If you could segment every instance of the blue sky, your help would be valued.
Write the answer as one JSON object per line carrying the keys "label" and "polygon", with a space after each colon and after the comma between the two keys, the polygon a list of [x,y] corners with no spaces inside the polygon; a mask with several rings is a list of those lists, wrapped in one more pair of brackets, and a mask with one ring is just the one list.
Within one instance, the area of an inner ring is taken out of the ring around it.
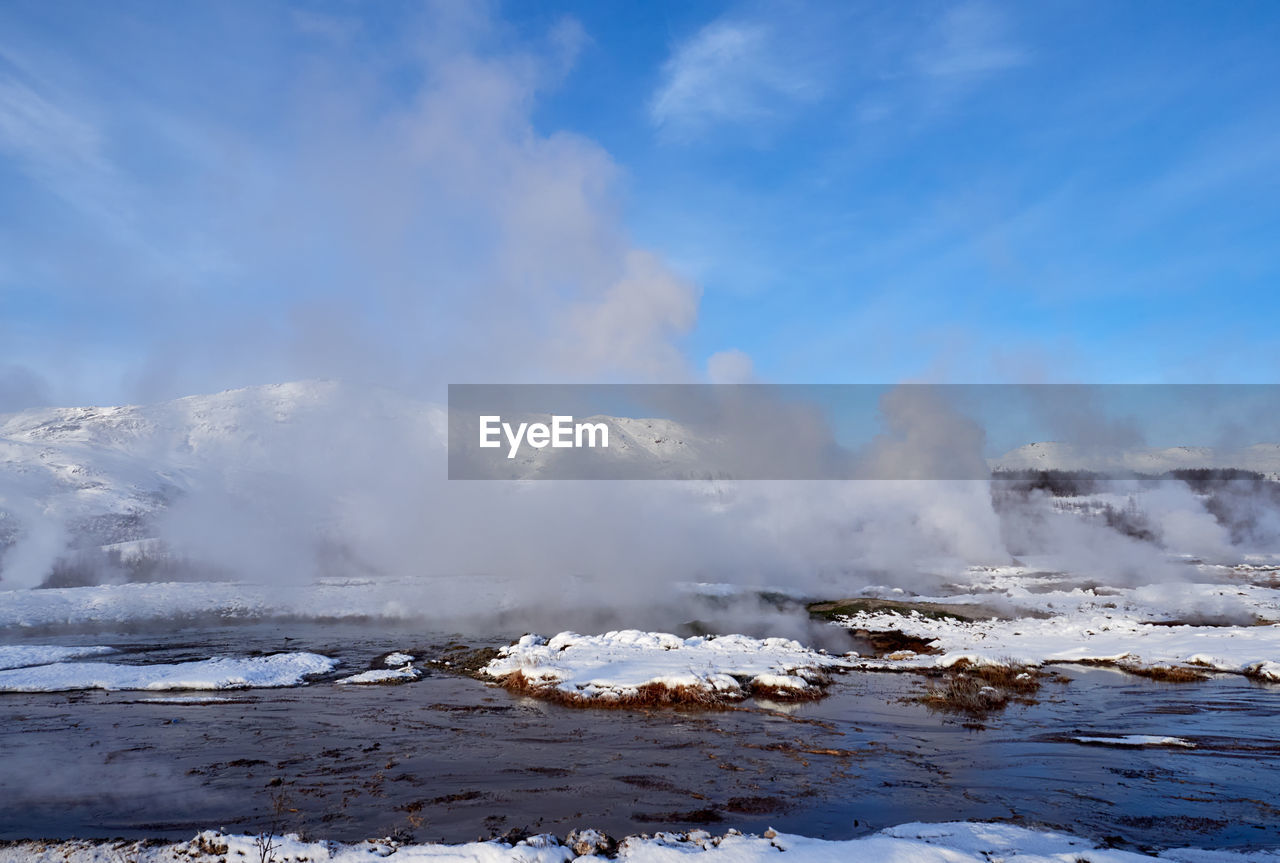
{"label": "blue sky", "polygon": [[0,411],[35,403],[140,400],[297,377],[342,375],[428,390],[450,380],[685,380],[754,378],[782,382],[1004,381],[1271,382],[1280,370],[1274,337],[1280,318],[1280,7],[1268,2],[820,3],[203,4],[10,2],[0,5]]}

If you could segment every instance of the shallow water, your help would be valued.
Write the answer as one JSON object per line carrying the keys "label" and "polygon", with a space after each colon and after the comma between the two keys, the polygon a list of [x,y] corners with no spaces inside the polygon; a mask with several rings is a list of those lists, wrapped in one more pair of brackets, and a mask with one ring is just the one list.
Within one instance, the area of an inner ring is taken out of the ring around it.
{"label": "shallow water", "polygon": [[[978,730],[901,700],[920,689],[915,675],[860,673],[839,678],[824,701],[788,707],[747,704],[744,709],[709,712],[579,710],[521,698],[468,678],[435,670],[416,683],[395,687],[336,687],[323,680],[301,688],[213,694],[227,701],[174,701],[192,693],[0,694],[0,837],[141,836],[183,838],[204,827],[253,832],[271,825],[328,838],[351,840],[401,831],[419,840],[463,841],[519,828],[560,833],[590,825],[617,835],[676,827],[765,829],[842,838],[910,820],[1004,819],[1060,828],[1129,846],[1280,846],[1280,728],[1275,726],[1280,690],[1226,675],[1198,684],[1165,684],[1102,670],[1068,669],[1069,685],[1047,684],[1037,705],[1014,706]],[[171,635],[40,638],[41,643],[107,643],[123,649],[112,661],[177,661],[257,651],[312,650],[344,660],[335,677],[365,669],[379,653],[401,648],[422,658],[438,654],[450,638],[386,626],[266,623],[185,631]],[[1124,749],[1076,744],[1071,735],[1117,736],[1126,734],[1174,735],[1196,742],[1196,749]]]}

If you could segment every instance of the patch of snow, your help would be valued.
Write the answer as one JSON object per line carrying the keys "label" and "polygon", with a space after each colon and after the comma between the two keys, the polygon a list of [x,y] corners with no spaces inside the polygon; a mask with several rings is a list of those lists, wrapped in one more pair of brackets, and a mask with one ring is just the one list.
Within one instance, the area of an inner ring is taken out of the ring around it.
{"label": "patch of snow", "polygon": [[898,632],[930,642],[935,654],[896,654],[891,658],[861,660],[858,665],[865,669],[951,667],[958,663],[1043,665],[1047,663],[1092,661],[1131,666],[1189,666],[1280,681],[1280,624],[1265,622],[1280,619],[1280,590],[1251,584],[1190,583],[1104,589],[1072,587],[1061,583],[1061,576],[1014,567],[986,567],[975,571],[972,592],[949,596],[912,597],[915,602],[944,603],[963,611],[966,605],[1002,606],[1018,617],[963,620],[878,610],[845,616],[840,622],[854,629]]}
{"label": "patch of snow", "polygon": [[718,700],[737,700],[748,696],[750,688],[765,688],[776,694],[803,696],[817,693],[825,670],[848,666],[848,660],[812,650],[793,640],[779,638],[757,639],[741,635],[682,638],[671,634],[625,629],[591,637],[565,631],[549,639],[533,634],[522,637],[516,644],[500,649],[499,656],[486,665],[481,673],[498,680],[519,674],[527,686],[588,702],[597,699],[612,701],[640,697],[642,688],[654,686],[700,693]]}
{"label": "patch of snow", "polygon": [[1126,735],[1114,737],[1077,736],[1072,738],[1075,742],[1090,744],[1127,747],[1166,746],[1189,748],[1195,748],[1194,743],[1178,737],[1142,735]]}
{"label": "patch of snow", "polygon": [[334,682],[339,685],[368,685],[405,683],[417,679],[421,673],[416,669],[410,666],[397,669],[374,669],[340,679]]}
{"label": "patch of snow", "polygon": [[1039,619],[967,621],[865,611],[845,618],[846,625],[859,629],[896,631],[928,640],[939,653],[905,656],[899,659],[864,660],[859,663],[863,668],[902,667],[950,667],[958,663],[1042,665],[1047,663],[1092,661],[1138,666],[1192,666],[1230,673],[1249,674],[1275,679],[1280,651],[1280,624],[1253,627],[1159,626],[1121,616],[1079,613]]}
{"label": "patch of snow", "polygon": [[213,659],[172,664],[128,665],[108,663],[69,662],[0,671],[0,692],[50,692],[93,689],[114,690],[213,690],[285,687],[299,685],[308,677],[328,672],[338,664],[337,660],[313,653],[297,652],[258,657]]}
{"label": "patch of snow", "polygon": [[1280,662],[1270,661],[1261,661],[1246,666],[1244,670],[1248,675],[1270,681],[1280,682]]}
{"label": "patch of snow", "polygon": [[73,659],[112,653],[115,649],[104,646],[68,647],[42,645],[0,645],[0,670],[42,665]]}
{"label": "patch of snow", "polygon": [[394,652],[385,657],[384,664],[389,667],[400,667],[409,664],[415,660],[414,656],[400,652]]}

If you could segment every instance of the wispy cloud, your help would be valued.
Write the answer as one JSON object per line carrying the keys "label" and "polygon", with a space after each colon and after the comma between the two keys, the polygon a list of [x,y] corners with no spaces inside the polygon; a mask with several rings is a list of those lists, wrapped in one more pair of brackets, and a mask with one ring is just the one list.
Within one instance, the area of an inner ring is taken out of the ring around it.
{"label": "wispy cloud", "polygon": [[651,121],[664,132],[678,137],[696,133],[711,125],[725,123],[734,124],[776,116],[795,101],[813,101],[821,95],[821,83],[786,51],[776,29],[767,21],[717,19],[678,46],[662,68],[662,80],[649,105]]}
{"label": "wispy cloud", "polygon": [[952,6],[925,37],[925,46],[915,54],[913,66],[919,74],[934,78],[972,78],[1024,64],[1028,59],[1028,52],[1013,41],[1006,18],[998,9],[983,2],[970,2]]}
{"label": "wispy cloud", "polygon": [[102,154],[102,135],[93,124],[41,94],[15,77],[0,77],[0,151],[16,159],[65,197],[74,197],[88,175],[99,175],[108,171],[108,164]]}
{"label": "wispy cloud", "polygon": [[[630,238],[617,200],[623,170],[600,144],[569,131],[539,131],[532,120],[538,97],[565,75],[589,36],[575,20],[563,17],[536,40],[493,39],[502,22],[475,19],[466,6],[402,17],[405,36],[380,35],[374,45],[386,64],[365,63],[370,46],[313,20],[271,16],[246,6],[243,19],[211,18],[197,9],[167,29],[132,33],[130,75],[120,76],[100,55],[47,48],[35,28],[23,34],[35,58],[21,65],[0,53],[0,181],[15,203],[0,218],[0,288],[43,314],[14,356],[40,371],[59,361],[95,367],[104,344],[121,359],[129,399],[150,399],[253,381],[316,376],[374,380],[426,392],[443,380],[591,376],[659,380],[684,379],[695,373],[677,344],[697,320],[698,288]],[[256,46],[222,37],[259,29],[280,48],[279,65],[257,64]],[[192,63],[176,63],[168,45],[176,30],[200,47]],[[120,324],[105,328],[93,309],[106,308]],[[115,51],[105,38],[85,36],[92,49]],[[244,99],[217,98],[243,80]],[[277,110],[276,91],[289,92],[288,109]],[[70,262],[40,250],[71,248]]]}
{"label": "wispy cloud", "polygon": [[720,16],[675,46],[661,68],[660,81],[648,105],[650,121],[664,138],[688,141],[722,127],[759,133],[820,104],[838,116],[871,120],[928,114],[953,103],[999,72],[1029,63],[1032,52],[1019,42],[1005,9],[980,0],[946,6],[940,15],[926,17],[850,6],[832,6],[800,2],[779,6],[744,5]]}

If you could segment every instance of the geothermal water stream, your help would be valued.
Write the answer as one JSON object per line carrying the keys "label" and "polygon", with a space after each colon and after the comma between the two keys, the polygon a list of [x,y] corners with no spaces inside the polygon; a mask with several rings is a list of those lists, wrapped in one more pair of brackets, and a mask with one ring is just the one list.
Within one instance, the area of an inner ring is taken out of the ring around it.
{"label": "geothermal water stream", "polygon": [[[1064,829],[1130,846],[1258,846],[1280,844],[1280,811],[1274,804],[1280,772],[1280,730],[1274,724],[1280,689],[1225,675],[1199,684],[1165,684],[1098,669],[1066,668],[1071,683],[1043,687],[1038,705],[1016,705],[976,729],[907,701],[922,685],[915,675],[859,673],[839,677],[823,701],[796,705],[747,704],[729,711],[638,711],[573,709],[535,701],[433,667],[417,682],[395,687],[334,686],[331,679],[365,669],[379,655],[398,648],[423,658],[439,654],[452,637],[396,626],[288,622],[187,629],[177,634],[42,635],[40,643],[113,645],[112,662],[177,662],[223,654],[307,650],[342,659],[337,672],[297,688],[214,692],[98,692],[0,695],[0,837],[185,837],[204,827],[253,832],[271,826],[344,841],[399,832],[421,840],[463,841],[519,828],[560,833],[590,825],[617,835],[683,827],[766,829],[841,839],[907,821],[1006,819]],[[1119,748],[1080,745],[1072,736],[1173,735],[1195,747]]]}

